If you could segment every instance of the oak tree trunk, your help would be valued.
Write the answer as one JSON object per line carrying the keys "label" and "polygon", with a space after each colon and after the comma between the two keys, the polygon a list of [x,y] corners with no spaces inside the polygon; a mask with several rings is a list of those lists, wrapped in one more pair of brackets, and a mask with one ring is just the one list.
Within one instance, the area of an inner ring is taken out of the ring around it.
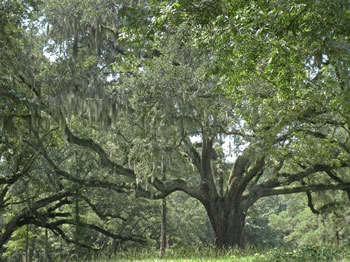
{"label": "oak tree trunk", "polygon": [[217,248],[225,248],[237,246],[238,247],[244,247],[243,231],[245,223],[245,219],[246,215],[244,210],[238,205],[231,206],[225,205],[223,201],[205,208],[206,209],[215,235],[215,244]]}

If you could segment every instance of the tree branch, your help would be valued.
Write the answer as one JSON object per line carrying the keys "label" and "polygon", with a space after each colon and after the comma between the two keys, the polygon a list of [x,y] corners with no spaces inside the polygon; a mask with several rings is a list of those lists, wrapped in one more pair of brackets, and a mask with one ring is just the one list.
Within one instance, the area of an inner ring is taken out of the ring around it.
{"label": "tree branch", "polygon": [[134,188],[124,183],[118,183],[120,184],[93,179],[86,180],[78,178],[69,174],[69,173],[65,171],[60,169],[53,161],[49,156],[37,132],[33,130],[35,137],[36,137],[39,144],[39,146],[43,156],[52,168],[54,169],[55,173],[67,179],[68,180],[88,187],[103,188],[109,189],[119,193],[128,193]]}
{"label": "tree branch", "polygon": [[18,213],[12,217],[8,223],[3,227],[1,231],[3,232],[0,236],[0,250],[1,250],[3,246],[9,239],[14,232],[21,226],[25,224],[26,220],[26,218],[31,217],[31,214],[38,209],[48,206],[50,204],[55,202],[72,195],[73,194],[67,191],[63,191],[48,197],[40,199],[33,203],[28,207],[23,209]]}
{"label": "tree branch", "polygon": [[121,219],[122,221],[126,222],[127,220],[127,219],[121,216],[116,214],[106,213],[103,212],[99,210],[97,206],[92,203],[89,198],[85,197],[82,197],[84,201],[88,204],[95,214],[97,214],[100,219],[102,220],[106,220],[108,217]]}
{"label": "tree branch", "polygon": [[136,189],[136,196],[139,197],[144,197],[150,199],[161,199],[176,191],[180,191],[184,192],[193,197],[201,201],[205,200],[204,199],[199,190],[193,188],[189,186],[188,185],[186,181],[179,179],[174,180],[167,182],[162,183],[159,179],[155,178],[152,184],[159,192],[154,193],[140,189]]}
{"label": "tree branch", "polygon": [[[117,234],[115,234],[93,224],[85,223],[80,221],[79,224],[82,228],[83,227],[89,228],[104,235],[113,239],[117,239],[123,241],[132,241],[136,242],[145,243],[145,239],[142,238],[138,236],[125,236]],[[65,225],[63,224],[70,225],[76,225],[75,221],[71,219],[61,219],[63,220],[58,220],[51,223],[47,223],[44,221],[38,221],[37,225],[41,225],[45,227],[47,226],[51,226],[53,228],[57,229],[59,225]]]}
{"label": "tree branch", "polygon": [[200,172],[201,168],[201,157],[200,155],[194,146],[185,134],[183,134],[182,137],[182,139],[185,144],[187,153],[195,167],[197,168],[198,172]]}
{"label": "tree branch", "polygon": [[261,157],[257,159],[254,166],[252,166],[248,169],[246,173],[242,178],[239,185],[239,189],[240,193],[243,193],[249,183],[253,178],[257,176],[262,175],[264,166],[265,166],[265,158],[263,157]]}
{"label": "tree branch", "polygon": [[130,169],[126,168],[123,167],[115,163],[111,160],[109,158],[107,154],[102,148],[101,146],[96,143],[91,139],[83,139],[78,137],[74,135],[68,127],[66,123],[65,124],[65,132],[68,138],[68,142],[87,148],[95,152],[99,155],[101,162],[101,163],[105,168],[109,168],[113,170],[115,173],[135,179],[136,177],[135,173]]}
{"label": "tree branch", "polygon": [[317,172],[326,171],[328,167],[329,166],[323,165],[321,165],[317,164],[302,171],[294,174],[284,173],[277,173],[276,176],[256,186],[258,187],[255,188],[270,188],[277,187],[285,185],[288,185],[294,182],[299,181],[308,176],[312,174]]}
{"label": "tree branch", "polygon": [[310,191],[306,191],[306,193],[308,201],[308,206],[312,212],[313,213],[317,215],[321,213],[317,210],[315,208],[313,204],[312,195]]}
{"label": "tree branch", "polygon": [[[313,202],[312,195],[310,191],[306,191],[307,198],[308,202],[308,206],[312,212],[313,213],[318,215],[319,214],[321,213],[317,210],[315,208],[313,204]],[[301,179],[301,184],[304,186],[306,186],[306,183],[302,180]]]}
{"label": "tree branch", "polygon": [[343,190],[350,189],[350,183],[340,183],[338,184],[317,184],[301,186],[290,187],[286,187],[266,188],[262,189],[260,193],[260,197],[264,197],[268,196],[286,194],[298,193],[310,191],[317,191],[338,190]]}
{"label": "tree branch", "polygon": [[[325,171],[329,177],[333,179],[335,182],[339,183],[343,183],[344,181],[338,177],[334,171],[329,169]],[[350,199],[350,189],[345,189],[344,191],[347,193],[349,201]]]}

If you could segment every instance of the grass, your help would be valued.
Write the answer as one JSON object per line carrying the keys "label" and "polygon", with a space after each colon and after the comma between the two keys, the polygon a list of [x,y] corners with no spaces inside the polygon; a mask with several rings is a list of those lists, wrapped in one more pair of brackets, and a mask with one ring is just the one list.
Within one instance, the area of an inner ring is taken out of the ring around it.
{"label": "grass", "polygon": [[87,260],[77,260],[74,262],[205,262],[268,262],[272,261],[281,262],[302,262],[306,261],[317,262],[329,262],[333,261],[340,262],[350,262],[350,248],[319,247],[308,247],[304,247],[293,250],[277,249],[271,249],[259,250],[255,248],[249,248],[242,250],[237,249],[219,250],[219,251],[212,248],[182,248],[174,250],[172,249],[167,250],[166,254],[161,259],[158,250],[152,249],[146,249],[140,250],[136,249],[119,252],[114,258],[103,258],[103,257]]}
{"label": "grass", "polygon": [[246,257],[248,258],[216,258],[218,259],[212,258],[192,258],[172,259],[168,259],[166,258],[162,259],[158,258],[150,259],[145,259],[125,260],[115,260],[117,259],[111,260],[96,260],[92,262],[205,262],[234,262],[236,261],[241,262],[260,261],[262,260],[257,260],[250,258]]}

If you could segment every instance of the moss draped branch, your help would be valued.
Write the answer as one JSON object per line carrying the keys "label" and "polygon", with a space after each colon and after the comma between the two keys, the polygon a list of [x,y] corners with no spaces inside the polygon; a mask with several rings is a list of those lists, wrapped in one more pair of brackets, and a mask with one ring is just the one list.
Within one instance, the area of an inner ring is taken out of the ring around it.
{"label": "moss draped branch", "polygon": [[[320,172],[326,173],[330,173],[334,178],[334,174],[332,174],[332,169],[330,166],[317,164],[294,174],[282,173],[276,173],[274,177],[264,182],[251,187],[248,191],[244,193],[244,197],[247,201],[247,206],[249,206],[257,200],[262,197],[282,194],[303,193],[301,192],[309,193],[317,191],[336,190],[342,190],[346,192],[350,191],[350,182],[345,182],[342,180],[332,178],[338,183],[332,184],[316,184],[296,186],[291,185],[295,182],[301,181],[305,178]],[[344,162],[342,167],[347,166]]]}
{"label": "moss draped branch", "polygon": [[[34,202],[28,207],[24,208],[11,218],[1,230],[3,232],[0,236],[0,251],[3,246],[9,239],[14,232],[20,227],[26,224],[30,224],[30,220],[29,220],[37,210],[44,207],[68,197],[72,195],[72,193],[68,191],[62,191],[47,197],[38,200]],[[57,205],[56,204],[57,208],[61,205]],[[54,211],[52,208],[49,210]]]}
{"label": "moss draped branch", "polygon": [[65,132],[68,138],[68,142],[84,147],[88,148],[97,153],[100,158],[101,162],[101,163],[104,167],[112,169],[115,173],[135,179],[136,177],[135,173],[130,169],[126,168],[123,167],[113,162],[108,156],[101,146],[96,143],[91,139],[83,139],[76,136],[71,132],[67,125],[65,127]]}
{"label": "moss draped branch", "polygon": [[262,197],[275,195],[286,194],[298,193],[307,192],[325,191],[328,190],[343,190],[350,189],[350,181],[349,183],[329,184],[318,184],[306,185],[290,187],[284,187],[266,188],[261,190],[260,195]]}
{"label": "moss draped branch", "polygon": [[194,187],[189,186],[187,182],[183,180],[179,179],[172,180],[167,182],[162,182],[158,179],[154,179],[152,183],[152,185],[159,191],[155,193],[143,190],[142,188],[138,189],[137,190],[136,195],[139,197],[143,197],[151,199],[161,199],[176,191],[182,191],[199,200],[203,202],[204,198],[198,189]]}

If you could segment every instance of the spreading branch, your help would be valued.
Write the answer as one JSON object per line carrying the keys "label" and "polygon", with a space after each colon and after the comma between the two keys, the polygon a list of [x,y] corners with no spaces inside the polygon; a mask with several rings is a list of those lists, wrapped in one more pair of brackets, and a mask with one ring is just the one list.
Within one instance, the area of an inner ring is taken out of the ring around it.
{"label": "spreading branch", "polygon": [[73,194],[67,191],[63,191],[57,193],[53,195],[36,201],[30,205],[30,206],[23,209],[11,218],[9,222],[3,227],[1,231],[3,232],[0,236],[0,250],[1,250],[3,246],[9,239],[14,232],[20,227],[26,224],[33,215],[34,212],[39,209],[47,206],[54,202],[59,201],[72,195]]}
{"label": "spreading branch", "polygon": [[296,193],[309,192],[307,191],[314,192],[318,191],[337,190],[343,190],[350,189],[350,183],[340,183],[338,184],[316,184],[300,186],[288,187],[282,187],[270,188],[262,189],[260,192],[260,197],[263,197],[275,195],[289,194]]}
{"label": "spreading branch", "polygon": [[78,137],[73,134],[66,124],[65,127],[65,132],[68,138],[68,142],[87,148],[95,152],[99,155],[101,162],[102,165],[106,168],[112,169],[116,174],[122,175],[133,179],[137,178],[135,174],[131,169],[125,168],[113,162],[108,156],[101,146],[96,143],[91,139],[83,139]]}
{"label": "spreading branch", "polygon": [[114,214],[110,213],[101,211],[96,205],[92,203],[88,197],[82,197],[83,199],[100,219],[103,220],[105,220],[110,217],[111,218],[116,218],[121,220],[125,222],[128,220],[120,215],[116,214]]}
{"label": "spreading branch", "polygon": [[[339,183],[344,183],[344,181],[338,177],[334,171],[329,169],[327,170],[326,171],[327,175],[336,182]],[[349,201],[350,199],[350,189],[345,189],[344,191],[347,193]]]}
{"label": "spreading branch", "polygon": [[162,199],[169,195],[170,194],[176,191],[180,191],[184,192],[193,197],[201,201],[205,200],[203,196],[197,188],[192,187],[188,185],[186,181],[179,179],[174,180],[167,182],[163,182],[156,178],[155,178],[153,182],[154,187],[159,191],[154,193],[152,192],[146,191],[141,188],[136,189],[136,196],[139,197],[144,197],[150,199]]}

